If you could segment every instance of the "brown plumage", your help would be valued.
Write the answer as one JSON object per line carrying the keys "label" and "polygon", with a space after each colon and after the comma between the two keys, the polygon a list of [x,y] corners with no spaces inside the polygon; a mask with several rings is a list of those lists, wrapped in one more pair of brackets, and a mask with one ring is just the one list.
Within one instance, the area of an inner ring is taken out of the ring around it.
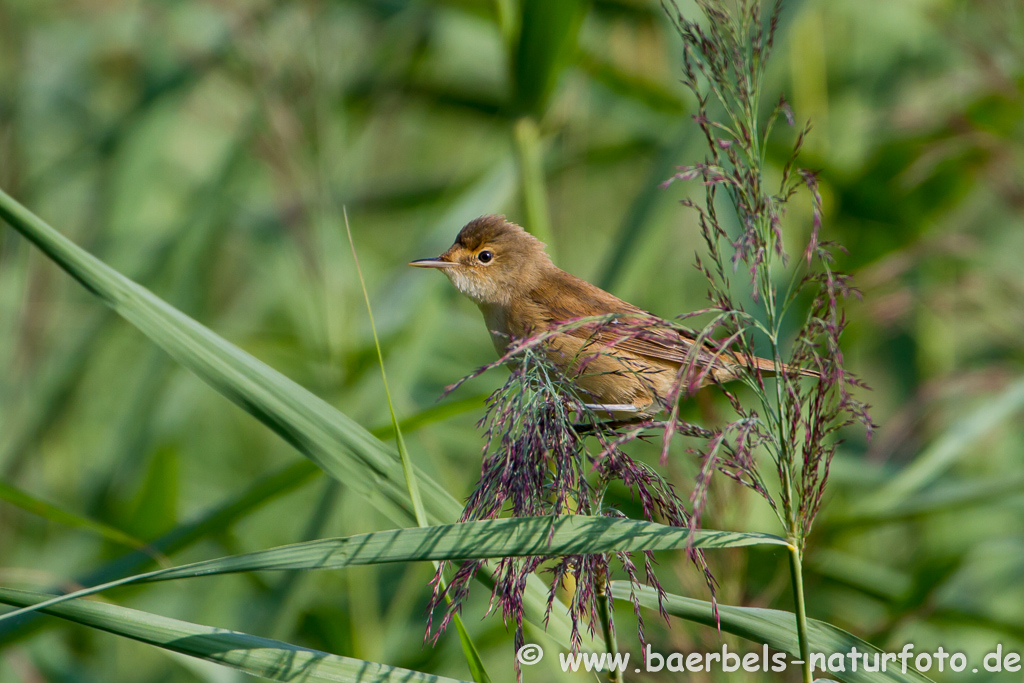
{"label": "brown plumage", "polygon": [[[709,346],[702,347],[693,358],[694,340],[667,326],[653,315],[597,287],[556,267],[545,252],[543,243],[502,216],[487,215],[470,222],[460,232],[454,244],[440,257],[411,262],[413,266],[438,268],[481,309],[497,352],[503,354],[511,340],[550,329],[554,324],[583,317],[619,314],[613,323],[600,326],[584,326],[557,334],[551,341],[548,356],[603,410],[617,417],[648,417],[660,411],[677,380],[681,364],[692,364],[699,372],[704,369],[702,385],[736,379],[747,363],[747,358],[732,354],[717,355]],[[757,357],[753,361],[763,372],[774,373],[774,362]],[[637,333],[645,322],[652,326]]]}

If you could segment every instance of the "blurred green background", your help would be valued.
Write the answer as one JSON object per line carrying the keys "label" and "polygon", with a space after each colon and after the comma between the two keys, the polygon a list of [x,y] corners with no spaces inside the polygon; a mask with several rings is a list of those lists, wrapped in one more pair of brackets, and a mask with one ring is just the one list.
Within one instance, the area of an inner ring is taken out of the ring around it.
{"label": "blurred green background", "polygon": [[[544,233],[558,265],[664,317],[704,307],[706,287],[692,265],[700,240],[692,215],[677,204],[687,187],[657,188],[676,165],[703,160],[702,141],[678,77],[680,43],[655,0],[525,2],[547,19],[525,16],[520,40],[516,0],[178,1],[156,2],[0,0],[0,186],[97,256],[382,435],[389,434],[387,406],[341,212],[346,206],[382,338],[390,384],[414,459],[462,499],[479,475],[481,398],[503,379],[494,372],[438,403],[443,387],[494,357],[480,314],[440,276],[406,268],[406,261],[443,251],[467,219],[501,212]],[[840,265],[854,273],[864,300],[849,302],[845,350],[849,365],[868,382],[878,434],[870,443],[854,432],[841,449],[806,561],[809,615],[840,626],[884,649],[964,651],[975,663],[996,646],[1024,653],[1024,268],[1024,9],[1018,0],[792,0],[787,2],[769,72],[767,107],[784,91],[799,119],[813,119],[801,165],[820,170],[826,212],[824,236],[848,247]],[[393,526],[318,472],[272,433],[184,371],[5,226],[0,239],[0,585],[69,586],[131,552],[133,544],[165,538],[174,563]],[[422,563],[303,574],[240,575],[148,586],[110,593],[116,602],[195,622],[238,629],[343,654],[458,677],[468,676],[453,632],[435,648],[422,645],[430,566]],[[0,681],[222,681],[243,676],[57,620],[38,620],[31,631],[0,630]],[[738,549],[709,554],[724,603],[791,608],[786,557],[773,551]],[[511,680],[512,640],[498,617],[482,620],[488,593],[478,585],[464,615],[495,680]],[[704,522],[708,528],[775,531],[760,502],[722,477]],[[720,648],[714,629],[646,616],[648,637],[662,651]],[[670,591],[707,599],[703,581],[678,553],[660,556],[659,575]],[[809,210],[804,200],[791,208],[786,239],[795,252],[810,231]],[[728,407],[709,394],[687,407],[694,420],[721,421]],[[666,469],[685,495],[696,466],[680,449]],[[638,653],[629,607],[617,611],[621,646]],[[1020,674],[938,674],[936,680],[1019,680]],[[560,680],[550,659],[529,672],[532,680]],[[761,678],[760,674],[690,674],[694,679]],[[769,154],[772,174],[786,161],[783,143]],[[123,571],[140,570],[149,559],[137,553]],[[734,651],[760,649],[726,636]]]}

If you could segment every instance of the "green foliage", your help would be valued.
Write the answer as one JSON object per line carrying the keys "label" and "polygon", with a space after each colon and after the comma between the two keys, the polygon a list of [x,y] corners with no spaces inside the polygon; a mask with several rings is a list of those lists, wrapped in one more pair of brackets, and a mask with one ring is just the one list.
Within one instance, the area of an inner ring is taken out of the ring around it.
{"label": "green foliage", "polygon": [[[318,398],[186,316],[71,243],[45,223],[0,190],[0,214],[85,287],[167,351],[173,358],[269,427],[326,472],[343,482],[394,522],[416,522],[399,455],[359,425]],[[434,521],[457,518],[460,509],[454,499],[430,478],[417,472],[416,480],[423,483],[423,494],[428,517]],[[532,577],[526,599],[528,611],[537,622],[545,619],[545,590],[536,577]],[[556,638],[566,643],[567,620],[554,616]]]}
{"label": "green foliage", "polygon": [[[518,28],[529,12],[561,12],[556,3],[485,2],[197,3],[165,4],[0,4],[0,187],[152,297],[94,263],[80,273],[215,387],[215,392],[76,285],[11,229],[0,227],[0,524],[0,585],[33,588],[18,604],[152,570],[161,555],[177,566],[325,537],[347,538],[413,522],[361,293],[349,263],[340,206],[350,207],[394,405],[433,523],[451,522],[480,474],[478,419],[488,379],[438,404],[444,386],[495,357],[477,311],[428,274],[407,271],[406,261],[440,253],[464,222],[483,213],[500,212],[521,223],[546,212],[558,264],[663,317],[704,308],[705,284],[691,266],[700,242],[697,224],[676,205],[686,188],[656,189],[676,167],[702,158],[688,97],[679,85],[679,45],[657,2],[605,0],[579,4],[580,15]],[[957,648],[977,661],[996,644],[1023,652],[1021,412],[1015,396],[1024,359],[1021,204],[1024,181],[1024,29],[1014,0],[895,3],[787,0],[764,92],[786,93],[797,115],[813,120],[801,165],[820,170],[825,232],[850,250],[838,260],[864,295],[850,306],[843,348],[848,365],[868,381],[878,434],[870,444],[851,431],[832,464],[828,497],[807,546],[804,565],[812,638],[819,619],[856,635],[880,650]],[[63,608],[215,625],[315,650],[464,680],[470,676],[454,637],[422,647],[429,570],[417,562],[331,571],[256,573],[126,586],[104,595],[125,608],[82,600]],[[659,573],[670,593],[696,600],[667,624],[648,616],[646,634],[658,651],[738,649],[730,620],[762,607],[776,609],[778,648],[790,606],[787,553],[758,546],[708,552],[719,586],[723,632],[711,625],[707,594],[680,551],[658,551]],[[144,646],[45,616],[25,615],[0,622],[0,680],[190,681],[214,676]],[[725,483],[713,485],[703,524],[714,529],[771,529],[772,514],[747,493]],[[499,619],[466,619],[466,627],[494,681],[511,679],[510,637]],[[702,424],[718,424],[726,405],[712,392],[684,405],[681,417]],[[696,465],[680,447],[662,472],[687,496]],[[790,141],[783,135],[765,150],[765,177],[775,185]],[[334,497],[309,486],[322,470],[310,459],[296,460],[290,442],[341,480]],[[513,113],[530,111],[537,144],[514,148]],[[638,656],[629,606],[617,604],[619,646]],[[810,206],[791,204],[792,250],[805,242]],[[622,490],[609,490],[606,503],[636,518],[639,506]],[[538,680],[562,680],[550,656],[530,672]],[[708,674],[708,680],[775,680],[774,674]],[[636,457],[657,468],[658,448],[637,444]],[[130,532],[149,548],[125,551],[116,534]],[[474,590],[465,614],[483,614],[485,591]],[[527,639],[559,648],[534,628]]]}

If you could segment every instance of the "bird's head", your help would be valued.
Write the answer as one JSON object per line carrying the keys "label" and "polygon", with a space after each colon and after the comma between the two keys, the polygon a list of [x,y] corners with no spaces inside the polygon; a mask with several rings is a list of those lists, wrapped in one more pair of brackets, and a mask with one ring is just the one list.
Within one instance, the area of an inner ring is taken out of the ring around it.
{"label": "bird's head", "polygon": [[412,261],[410,266],[440,269],[461,292],[479,304],[505,306],[518,296],[525,295],[537,280],[542,270],[554,267],[544,250],[544,244],[517,225],[506,220],[503,216],[487,215],[474,220],[463,227],[454,243],[446,252],[435,258]]}

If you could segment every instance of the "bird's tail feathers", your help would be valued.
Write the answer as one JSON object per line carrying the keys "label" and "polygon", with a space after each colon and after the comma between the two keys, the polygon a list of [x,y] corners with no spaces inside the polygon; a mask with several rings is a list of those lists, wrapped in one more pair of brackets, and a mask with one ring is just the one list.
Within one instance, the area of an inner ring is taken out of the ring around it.
{"label": "bird's tail feathers", "polygon": [[[771,377],[776,376],[776,366],[774,361],[770,359],[758,357],[749,357],[737,354],[735,357],[739,361],[739,365],[748,368],[753,367],[759,370],[763,375]],[[726,381],[738,379],[740,368],[734,366],[725,368],[725,372],[719,373],[717,379],[720,381]],[[797,375],[802,376],[820,378],[821,375],[816,371],[805,368],[800,368]],[[792,367],[784,363],[782,367],[784,374],[789,374]]]}
{"label": "bird's tail feathers", "polygon": [[[753,357],[753,364],[758,370],[771,376],[775,375],[776,366],[774,360],[758,357]],[[816,371],[805,368],[800,368],[798,374],[802,376],[820,378],[820,374]],[[784,363],[782,367],[784,374],[789,374],[791,367]],[[749,365],[749,359],[740,357],[745,365]]]}

